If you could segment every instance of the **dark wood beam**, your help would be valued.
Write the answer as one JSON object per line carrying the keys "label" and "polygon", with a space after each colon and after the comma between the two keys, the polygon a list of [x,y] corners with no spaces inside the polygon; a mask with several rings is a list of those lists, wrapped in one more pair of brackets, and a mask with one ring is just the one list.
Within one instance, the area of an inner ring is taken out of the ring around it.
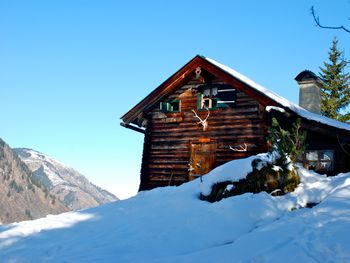
{"label": "dark wood beam", "polygon": [[121,122],[120,125],[126,128],[139,132],[143,134],[145,134],[145,130],[135,126],[131,125],[127,123]]}

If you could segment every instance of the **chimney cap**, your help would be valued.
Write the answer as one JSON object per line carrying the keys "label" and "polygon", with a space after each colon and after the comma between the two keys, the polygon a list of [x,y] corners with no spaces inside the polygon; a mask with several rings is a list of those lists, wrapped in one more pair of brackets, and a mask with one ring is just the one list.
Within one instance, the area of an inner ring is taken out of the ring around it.
{"label": "chimney cap", "polygon": [[312,80],[319,81],[319,79],[316,75],[316,74],[309,70],[304,70],[295,77],[295,80],[298,82],[308,81]]}

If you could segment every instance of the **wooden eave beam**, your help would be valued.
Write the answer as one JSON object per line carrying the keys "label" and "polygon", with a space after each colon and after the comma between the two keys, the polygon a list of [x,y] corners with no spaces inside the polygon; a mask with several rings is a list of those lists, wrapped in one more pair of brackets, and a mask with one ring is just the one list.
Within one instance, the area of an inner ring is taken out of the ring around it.
{"label": "wooden eave beam", "polygon": [[146,133],[145,130],[140,128],[127,123],[121,122],[120,125],[124,127],[138,132],[144,134]]}
{"label": "wooden eave beam", "polygon": [[336,138],[337,137],[348,142],[350,142],[350,131],[348,131],[338,128],[324,124],[314,121],[309,120],[304,118],[302,118],[302,127],[305,129],[320,133],[327,136]]}

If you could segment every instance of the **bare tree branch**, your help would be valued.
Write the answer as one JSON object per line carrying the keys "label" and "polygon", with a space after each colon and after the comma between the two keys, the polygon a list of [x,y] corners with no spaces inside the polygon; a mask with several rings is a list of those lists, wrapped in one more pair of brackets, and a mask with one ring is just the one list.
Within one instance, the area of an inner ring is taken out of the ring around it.
{"label": "bare tree branch", "polygon": [[311,13],[315,22],[318,27],[326,29],[331,29],[342,30],[348,33],[350,33],[350,30],[342,25],[340,26],[327,26],[321,25],[318,15],[317,17],[314,9],[314,6],[312,6],[311,9]]}

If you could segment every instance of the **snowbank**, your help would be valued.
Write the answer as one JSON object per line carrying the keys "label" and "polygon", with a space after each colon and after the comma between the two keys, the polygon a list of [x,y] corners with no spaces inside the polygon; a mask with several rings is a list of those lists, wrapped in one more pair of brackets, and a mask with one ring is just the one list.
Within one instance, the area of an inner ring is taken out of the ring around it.
{"label": "snowbank", "polygon": [[[159,188],[148,192],[139,193],[136,197],[86,210],[47,217],[42,219],[0,226],[0,262],[177,262],[282,262],[350,262],[350,173],[328,178],[305,170],[299,169],[301,183],[295,191],[284,196],[274,197],[264,192],[257,194],[246,194],[225,199],[215,203],[199,201],[200,185],[198,180],[176,187]],[[245,172],[247,168],[234,161],[221,168],[240,169]],[[320,203],[312,208],[303,208],[308,203]],[[220,176],[220,169],[215,170],[216,175]]]}
{"label": "snowbank", "polygon": [[229,162],[216,168],[204,176],[203,177],[203,182],[200,184],[201,194],[205,196],[209,195],[214,184],[227,181],[236,182],[247,177],[248,173],[253,172],[252,161],[256,159],[260,159],[264,163],[272,163],[280,156],[275,152],[273,153],[264,153],[253,156]]}

